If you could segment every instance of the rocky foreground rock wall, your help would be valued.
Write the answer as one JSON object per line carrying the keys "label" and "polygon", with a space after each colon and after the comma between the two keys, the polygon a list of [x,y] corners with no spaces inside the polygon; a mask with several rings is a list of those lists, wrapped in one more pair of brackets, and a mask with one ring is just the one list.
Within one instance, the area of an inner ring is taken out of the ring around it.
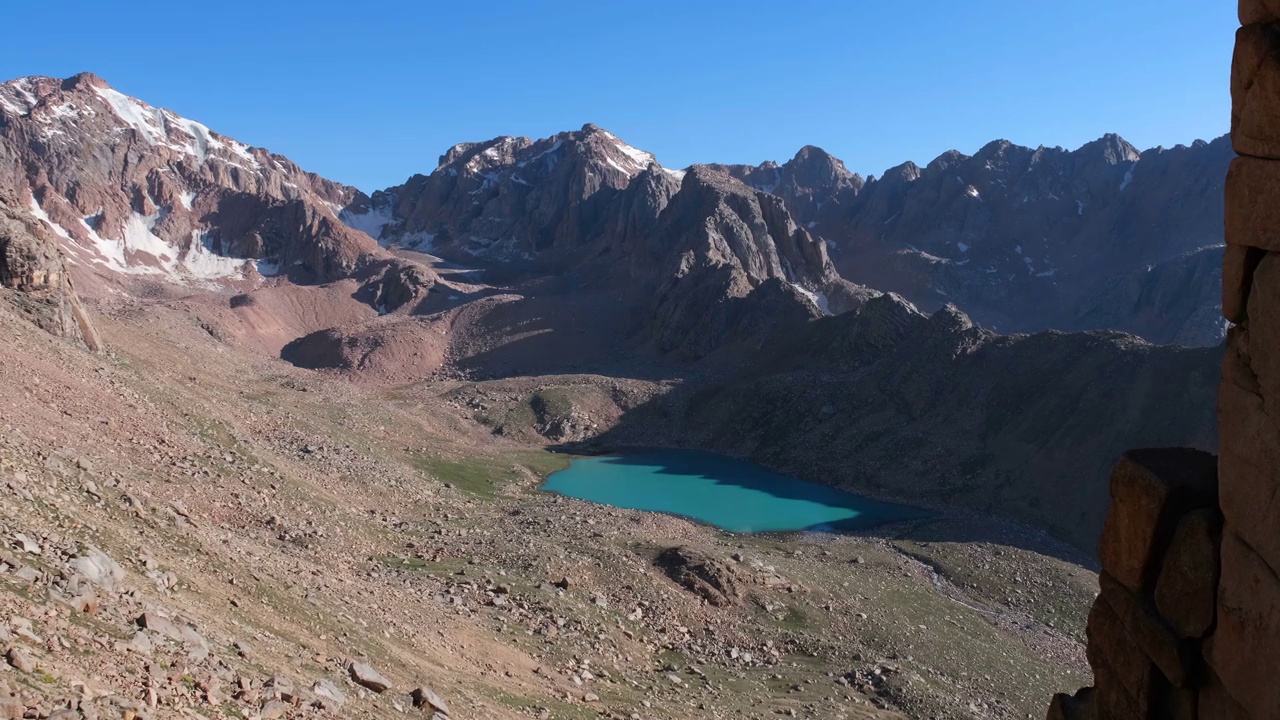
{"label": "rocky foreground rock wall", "polygon": [[1232,73],[1232,143],[1239,156],[1232,162],[1226,182],[1226,240],[1223,280],[1223,313],[1231,323],[1218,400],[1220,441],[1216,480],[1204,458],[1181,450],[1143,451],[1127,454],[1112,477],[1112,505],[1099,549],[1102,564],[1101,593],[1089,618],[1089,658],[1095,673],[1095,687],[1053,698],[1049,719],[1198,718],[1202,720],[1265,720],[1280,717],[1280,518],[1280,365],[1280,127],[1280,0],[1242,0]]}
{"label": "rocky foreground rock wall", "polygon": [[19,209],[20,205],[13,193],[0,188],[0,298],[5,298],[28,319],[52,334],[77,340],[94,353],[102,350],[102,342],[77,293],[58,244],[43,225]]}

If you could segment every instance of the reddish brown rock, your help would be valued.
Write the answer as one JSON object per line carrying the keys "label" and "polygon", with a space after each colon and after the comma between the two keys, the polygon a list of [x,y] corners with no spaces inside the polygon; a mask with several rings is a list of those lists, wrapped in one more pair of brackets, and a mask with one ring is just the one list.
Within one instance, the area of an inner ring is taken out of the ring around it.
{"label": "reddish brown rock", "polygon": [[1100,577],[1101,594],[1098,601],[1108,604],[1124,630],[1143,655],[1156,665],[1165,679],[1174,687],[1186,687],[1192,683],[1191,672],[1194,666],[1192,647],[1175,634],[1161,619],[1148,599],[1130,592],[1116,581],[1103,573]]}
{"label": "reddish brown rock", "polygon": [[1280,22],[1280,0],[1240,0],[1238,8],[1239,21],[1243,26],[1257,23],[1269,23]]}
{"label": "reddish brown rock", "polygon": [[1280,684],[1276,678],[1276,669],[1280,667],[1280,578],[1255,552],[1228,527],[1222,538],[1222,573],[1219,591],[1216,629],[1205,647],[1206,659],[1229,696],[1252,718],[1274,718],[1280,706]]}
{"label": "reddish brown rock", "polygon": [[1223,361],[1221,373],[1221,382],[1233,384],[1254,394],[1260,394],[1261,390],[1256,377],[1250,365],[1250,359],[1248,355],[1248,337],[1247,326],[1242,325],[1232,327],[1228,332],[1226,350]]}
{"label": "reddish brown rock", "polygon": [[1151,689],[1158,671],[1126,630],[1121,620],[1108,603],[1099,597],[1095,602],[1088,618],[1087,631],[1087,655],[1095,677],[1095,702],[1101,718],[1145,717],[1150,706]]}
{"label": "reddish brown rock", "polygon": [[1151,586],[1159,570],[1164,549],[1180,516],[1190,509],[1213,505],[1216,494],[1216,460],[1211,454],[1191,448],[1135,450],[1127,452],[1113,470],[1111,481],[1111,504],[1098,545],[1098,554],[1104,571],[1132,591],[1138,592]]}
{"label": "reddish brown rock", "polygon": [[96,352],[102,350],[102,342],[79,297],[55,237],[48,227],[25,212],[19,195],[0,188],[0,288],[11,288],[21,295],[21,300],[14,304],[37,325],[51,334],[80,341],[90,350]]}
{"label": "reddish brown rock", "polygon": [[1280,161],[1266,160],[1250,157],[1238,157],[1230,164],[1226,184],[1225,217],[1226,239],[1228,244],[1241,245],[1265,249],[1272,252],[1280,252]]}
{"label": "reddish brown rock", "polygon": [[1227,245],[1224,249],[1222,268],[1223,278],[1223,317],[1235,324],[1245,321],[1248,297],[1250,290],[1254,271],[1266,252],[1259,249],[1240,245]]}
{"label": "reddish brown rock", "polygon": [[1207,720],[1252,720],[1246,711],[1228,693],[1216,675],[1209,671],[1207,679],[1201,686],[1198,696],[1198,717]]}
{"label": "reddish brown rock", "polygon": [[1258,320],[1247,327],[1251,370],[1256,374],[1264,398],[1280,398],[1280,324],[1275,321],[1280,315],[1280,255],[1268,252],[1259,262],[1254,272],[1254,281],[1247,307],[1247,314]]}
{"label": "reddish brown rock", "polygon": [[1095,689],[1091,687],[1086,687],[1079,690],[1073,696],[1062,693],[1055,694],[1052,699],[1046,720],[1098,720],[1098,715],[1095,696]]}
{"label": "reddish brown rock", "polygon": [[1280,159],[1280,31],[1268,24],[1253,24],[1241,28],[1237,31],[1231,78],[1232,109],[1231,120],[1231,134],[1233,146],[1237,153],[1256,157]]}
{"label": "reddish brown rock", "polygon": [[1203,509],[1186,514],[1177,526],[1156,585],[1155,602],[1161,616],[1182,636],[1188,638],[1201,638],[1213,627],[1219,571],[1219,550],[1222,519],[1217,510]]}
{"label": "reddish brown rock", "polygon": [[1192,687],[1172,687],[1159,678],[1153,693],[1152,708],[1152,717],[1161,720],[1197,720],[1198,704],[1198,692]]}
{"label": "reddish brown rock", "polygon": [[[1220,387],[1218,404],[1220,435],[1220,471],[1227,481],[1222,484],[1220,498],[1222,513],[1227,524],[1257,552],[1277,565],[1280,558],[1280,503],[1275,502],[1277,475],[1280,464],[1280,425],[1268,414],[1263,396],[1225,380]],[[1228,361],[1232,360],[1229,347]],[[1234,372],[1245,373],[1242,368]]]}

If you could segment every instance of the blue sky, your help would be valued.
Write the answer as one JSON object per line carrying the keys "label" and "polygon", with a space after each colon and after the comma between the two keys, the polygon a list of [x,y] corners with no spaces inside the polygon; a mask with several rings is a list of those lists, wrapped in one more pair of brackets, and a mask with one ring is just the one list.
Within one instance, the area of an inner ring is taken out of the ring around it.
{"label": "blue sky", "polygon": [[952,147],[970,153],[994,138],[1073,148],[1106,132],[1118,132],[1140,147],[1185,143],[1226,133],[1229,120],[1229,69],[1236,3],[1201,0],[950,1],[814,0],[485,2],[306,2],[222,0],[211,3],[44,0],[6,4],[0,37],[0,76],[67,75],[91,69],[118,89],[202,122],[217,131],[289,156],[309,170],[369,190],[400,183],[413,172],[429,172],[450,144],[505,134],[541,137],[593,121],[676,167],[696,162],[784,161],[805,143],[822,146],[865,175],[910,159],[921,163]]}

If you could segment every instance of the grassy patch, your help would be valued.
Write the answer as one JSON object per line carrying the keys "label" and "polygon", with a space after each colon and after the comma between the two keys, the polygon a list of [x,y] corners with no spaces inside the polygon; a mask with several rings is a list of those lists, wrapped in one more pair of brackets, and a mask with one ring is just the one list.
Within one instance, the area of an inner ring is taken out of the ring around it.
{"label": "grassy patch", "polygon": [[409,461],[416,469],[438,481],[450,484],[463,491],[480,497],[493,498],[503,485],[523,478],[522,468],[541,478],[568,466],[568,456],[539,451],[524,451],[508,453],[492,457],[477,456],[454,460],[416,453],[409,455]]}

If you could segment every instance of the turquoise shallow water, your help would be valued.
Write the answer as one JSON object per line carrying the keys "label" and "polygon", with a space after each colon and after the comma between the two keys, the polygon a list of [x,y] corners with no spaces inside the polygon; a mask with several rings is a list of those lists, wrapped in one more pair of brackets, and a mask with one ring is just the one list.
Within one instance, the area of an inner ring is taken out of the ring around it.
{"label": "turquoise shallow water", "polygon": [[550,475],[542,489],[609,506],[668,513],[694,518],[731,532],[828,531],[852,531],[888,522],[924,517],[929,514],[919,509],[873,500],[822,485],[790,478],[740,460],[708,452],[681,450],[654,450],[574,459],[569,468]]}

